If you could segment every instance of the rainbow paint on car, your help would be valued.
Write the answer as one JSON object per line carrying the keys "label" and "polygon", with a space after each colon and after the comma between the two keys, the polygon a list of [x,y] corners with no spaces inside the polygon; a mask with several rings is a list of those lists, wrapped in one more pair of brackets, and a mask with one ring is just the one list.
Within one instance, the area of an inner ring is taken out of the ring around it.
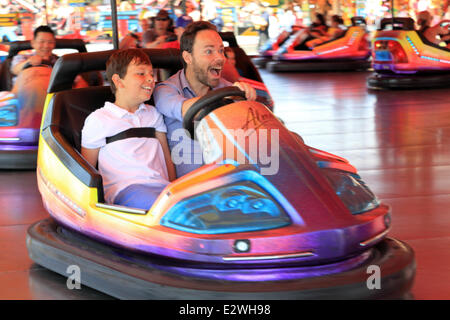
{"label": "rainbow paint on car", "polygon": [[287,41],[272,57],[276,60],[315,60],[338,59],[355,59],[353,60],[367,59],[370,54],[368,35],[362,26],[352,26],[346,31],[344,36],[337,39],[326,42],[315,47],[310,50],[295,50],[295,43]]}
{"label": "rainbow paint on car", "polygon": [[372,58],[375,75],[368,79],[368,85],[372,88],[424,88],[444,86],[449,85],[450,65],[450,50],[445,47],[434,44],[429,41],[414,28],[414,20],[410,18],[388,18],[381,20],[380,29],[375,33],[372,48]]}
{"label": "rainbow paint on car", "polygon": [[390,71],[397,74],[412,74],[427,71],[437,71],[441,72],[450,71],[450,51],[444,47],[440,47],[431,44],[415,30],[382,30],[376,32],[373,41],[373,50],[372,54],[374,71],[383,72]]}
{"label": "rainbow paint on car", "polygon": [[[305,28],[297,28],[290,33],[286,32],[281,33],[277,40],[262,47],[259,57],[253,59],[254,63],[260,67],[266,67],[268,71],[272,72],[283,71],[329,71],[348,70],[367,69],[370,65],[370,44],[369,35],[366,30],[366,23],[364,19],[360,17],[352,17],[352,25],[337,38],[318,44],[312,48],[308,48],[305,42],[309,38],[304,40]],[[299,44],[300,39],[304,39]]]}

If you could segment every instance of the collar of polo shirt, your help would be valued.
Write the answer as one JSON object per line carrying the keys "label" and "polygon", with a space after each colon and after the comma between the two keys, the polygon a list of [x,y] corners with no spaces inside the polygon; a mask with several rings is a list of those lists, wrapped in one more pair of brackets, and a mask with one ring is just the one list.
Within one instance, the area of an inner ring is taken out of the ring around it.
{"label": "collar of polo shirt", "polygon": [[[128,115],[133,115],[133,113],[131,113],[128,111],[124,109],[119,107],[113,103],[109,102],[106,102],[104,107],[111,112],[116,116],[119,118],[122,118]],[[141,103],[135,113],[137,113],[143,110],[147,110],[147,106],[143,103]]]}

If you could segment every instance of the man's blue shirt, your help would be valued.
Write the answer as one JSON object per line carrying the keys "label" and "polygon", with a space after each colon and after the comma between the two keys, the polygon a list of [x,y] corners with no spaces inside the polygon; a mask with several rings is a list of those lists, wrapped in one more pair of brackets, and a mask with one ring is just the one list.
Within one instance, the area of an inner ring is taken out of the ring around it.
{"label": "man's blue shirt", "polygon": [[[190,86],[185,75],[184,68],[165,81],[158,84],[155,89],[154,94],[154,100],[157,110],[164,116],[164,120],[167,127],[167,135],[169,147],[172,153],[172,159],[176,167],[178,177],[190,172],[203,165],[202,152],[199,143],[188,137],[183,129],[181,109],[184,101],[196,97],[195,93]],[[231,83],[221,78],[219,84],[216,89],[232,85]],[[181,164],[179,159],[183,159]]]}

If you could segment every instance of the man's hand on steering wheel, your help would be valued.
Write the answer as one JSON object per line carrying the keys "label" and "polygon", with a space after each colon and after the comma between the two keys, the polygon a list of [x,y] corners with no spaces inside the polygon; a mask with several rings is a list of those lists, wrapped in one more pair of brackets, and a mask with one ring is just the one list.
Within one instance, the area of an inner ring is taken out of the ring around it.
{"label": "man's hand on steering wheel", "polygon": [[42,58],[40,56],[36,55],[32,56],[27,60],[27,64],[28,63],[33,66],[40,65],[42,62]]}
{"label": "man's hand on steering wheel", "polygon": [[26,61],[22,67],[22,70],[29,69],[27,68],[34,67],[38,67],[42,66],[43,67],[47,67],[52,66],[49,60],[46,60],[42,59],[42,57],[35,55],[26,60]]}
{"label": "man's hand on steering wheel", "polygon": [[248,83],[242,82],[236,82],[232,84],[240,89],[240,90],[245,92],[245,96],[247,100],[253,101],[256,100],[257,97],[255,89],[250,85]]}
{"label": "man's hand on steering wheel", "polygon": [[200,120],[216,109],[228,104],[234,102],[225,98],[230,97],[238,97],[245,98],[245,92],[239,88],[235,86],[231,86],[210,91],[205,95],[199,98],[195,98],[195,102],[188,108],[183,116],[183,127],[190,133],[191,137],[195,138],[194,130],[195,122]]}

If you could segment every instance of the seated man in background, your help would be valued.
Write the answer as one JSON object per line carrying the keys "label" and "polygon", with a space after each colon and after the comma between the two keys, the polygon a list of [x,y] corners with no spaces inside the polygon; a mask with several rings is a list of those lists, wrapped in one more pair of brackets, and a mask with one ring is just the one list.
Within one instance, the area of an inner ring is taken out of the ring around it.
{"label": "seated man in background", "polygon": [[340,27],[343,23],[343,19],[338,15],[333,15],[330,19],[330,26],[325,34],[321,35],[318,35],[316,38],[309,41],[305,44],[310,48],[313,48],[327,41],[330,41],[336,39],[341,36],[345,33],[345,30]]}
{"label": "seated man in background", "polygon": [[31,46],[34,50],[34,52],[30,54],[19,54],[14,57],[11,62],[11,71],[14,76],[13,79],[14,84],[18,75],[24,70],[30,67],[39,66],[45,66],[52,67],[55,63],[58,57],[52,53],[56,43],[54,32],[49,26],[41,26],[35,29],[33,40],[31,40]]}
{"label": "seated man in background", "polygon": [[[34,32],[34,37],[31,41],[31,45],[34,50],[32,54],[18,54],[12,59],[11,66],[11,71],[15,77],[13,77],[13,84],[12,93],[16,95],[19,101],[21,125],[25,127],[39,128],[42,110],[44,105],[53,65],[59,57],[52,53],[55,47],[56,41],[54,34],[51,28],[47,26],[40,26]],[[85,87],[89,85],[81,76],[77,76],[74,87]]]}

